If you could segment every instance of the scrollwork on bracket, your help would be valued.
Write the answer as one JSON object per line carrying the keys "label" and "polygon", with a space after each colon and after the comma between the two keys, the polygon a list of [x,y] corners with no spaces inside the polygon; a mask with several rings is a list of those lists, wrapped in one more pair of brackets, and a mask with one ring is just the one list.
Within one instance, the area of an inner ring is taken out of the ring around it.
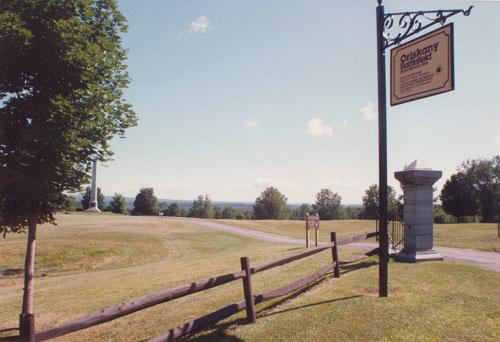
{"label": "scrollwork on bracket", "polygon": [[400,44],[405,39],[427,28],[436,24],[445,24],[448,18],[452,16],[460,13],[467,17],[474,6],[470,6],[468,9],[462,10],[446,10],[426,11],[412,12],[388,13],[384,15],[384,30],[385,48]]}

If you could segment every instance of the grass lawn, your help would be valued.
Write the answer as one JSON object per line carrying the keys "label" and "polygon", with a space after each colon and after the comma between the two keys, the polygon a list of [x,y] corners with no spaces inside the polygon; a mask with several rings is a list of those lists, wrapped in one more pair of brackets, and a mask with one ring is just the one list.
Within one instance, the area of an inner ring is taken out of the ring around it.
{"label": "grass lawn", "polygon": [[[498,228],[497,224],[434,224],[434,245],[440,246],[476,249],[488,251],[500,250],[500,239],[498,236]],[[242,228],[250,229],[302,239],[305,241],[305,223],[302,221],[284,220],[215,220],[215,221]],[[367,220],[336,220],[332,221],[320,221],[319,239],[322,241],[329,241],[331,231],[336,231],[338,236],[342,237],[375,230],[375,221]],[[314,237],[314,232],[310,231],[310,239]]]}
{"label": "grass lawn", "polygon": [[390,274],[389,298],[378,298],[377,267],[372,267],[341,275],[340,279],[328,279],[306,293],[300,295],[270,309],[260,307],[255,325],[220,325],[224,330],[206,331],[195,336],[201,340],[228,341],[406,341],[500,341],[500,275],[470,266],[439,262],[434,263],[407,264],[391,263],[389,268]]}
{"label": "grass lawn", "polygon": [[496,251],[500,252],[500,238],[498,235],[498,224],[493,224],[478,223],[476,224],[434,224],[434,245],[441,246],[476,249],[490,251]]}
{"label": "grass lawn", "polygon": [[[252,265],[300,251],[296,246],[279,245],[201,228],[188,221],[161,220],[155,218],[91,214],[60,215],[58,226],[43,226],[39,231],[35,287],[35,307],[37,330],[43,329],[79,316],[94,312],[134,297],[240,269],[240,256],[249,256]],[[339,280],[329,276],[306,292],[258,306],[258,322],[254,325],[241,325],[242,312],[190,338],[197,340],[257,341],[268,340],[381,340],[500,340],[500,274],[469,266],[447,262],[411,265],[390,263],[390,298],[377,299],[377,269],[374,258],[364,267],[354,272],[345,272]],[[181,323],[242,299],[242,281],[229,284],[138,312],[105,324],[62,337],[57,341],[135,341],[149,338]],[[307,275],[331,260],[330,252],[326,251],[312,257],[253,276],[254,294],[265,292]],[[22,296],[22,276],[0,277],[0,330],[16,327]],[[11,235],[0,241],[0,269],[22,267],[26,235]],[[355,251],[342,247],[340,258],[351,256]],[[13,333],[0,331],[0,336]]]}

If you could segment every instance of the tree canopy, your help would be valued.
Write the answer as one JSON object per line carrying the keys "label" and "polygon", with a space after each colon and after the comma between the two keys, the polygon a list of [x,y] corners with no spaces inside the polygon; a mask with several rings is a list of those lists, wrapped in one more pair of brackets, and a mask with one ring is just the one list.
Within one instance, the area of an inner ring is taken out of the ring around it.
{"label": "tree canopy", "polygon": [[120,194],[116,193],[115,193],[110,202],[109,207],[108,205],[108,210],[114,213],[123,214],[128,214],[129,212],[124,196]]}
{"label": "tree canopy", "polygon": [[320,219],[325,220],[330,220],[339,219],[341,210],[341,196],[337,193],[325,188],[320,190],[316,196],[316,202],[313,206],[313,209],[318,212]]}
{"label": "tree canopy", "polygon": [[158,214],[159,208],[157,197],[154,194],[154,189],[150,187],[148,188],[141,188],[139,192],[136,196],[134,201],[134,205],[133,214],[136,215],[154,215]]}
{"label": "tree canopy", "polygon": [[63,192],[79,192],[82,184],[88,183],[91,160],[97,158],[103,162],[112,154],[109,145],[109,140],[116,135],[124,135],[125,129],[136,124],[136,117],[130,106],[123,99],[123,90],[129,82],[125,64],[125,51],[121,46],[121,34],[126,31],[125,19],[119,11],[115,0],[38,1],[34,0],[2,0],[0,6],[0,107],[0,230],[5,232],[24,229],[30,220],[37,223],[54,222],[54,211],[63,204],[65,198]]}
{"label": "tree canopy", "polygon": [[204,195],[206,196],[200,195],[194,200],[191,208],[189,212],[189,217],[206,218],[214,218],[215,212],[212,202],[208,194]]}
{"label": "tree canopy", "polygon": [[500,156],[496,156],[491,159],[485,159],[469,160],[463,163],[456,173],[451,176],[446,182],[442,190],[440,197],[444,210],[449,214],[461,218],[468,216],[478,216],[484,222],[496,222],[500,221]]}
{"label": "tree canopy", "polygon": [[287,198],[277,189],[273,187],[267,187],[255,201],[254,208],[254,214],[256,219],[284,219],[288,218],[289,211],[287,205]]}
{"label": "tree canopy", "polygon": [[440,197],[442,204],[443,210],[447,213],[456,217],[460,221],[460,217],[476,215],[479,208],[479,204],[476,196],[472,178],[462,172],[452,175],[449,180],[446,181],[442,189]]}
{"label": "tree canopy", "polygon": [[164,214],[165,216],[180,217],[182,216],[182,209],[179,203],[172,203],[167,206],[168,207],[164,210]]}
{"label": "tree canopy", "polygon": [[304,220],[306,215],[306,213],[310,212],[311,210],[310,206],[307,204],[303,204],[298,207],[299,208],[291,209],[290,212],[290,219],[293,220]]}
{"label": "tree canopy", "polygon": [[[378,219],[379,197],[379,189],[377,184],[372,184],[366,191],[363,197],[362,202],[363,208],[360,215],[363,219]],[[391,186],[388,186],[388,209],[389,219],[395,219],[399,218],[399,214],[400,202],[396,198],[396,194],[394,190]]]}

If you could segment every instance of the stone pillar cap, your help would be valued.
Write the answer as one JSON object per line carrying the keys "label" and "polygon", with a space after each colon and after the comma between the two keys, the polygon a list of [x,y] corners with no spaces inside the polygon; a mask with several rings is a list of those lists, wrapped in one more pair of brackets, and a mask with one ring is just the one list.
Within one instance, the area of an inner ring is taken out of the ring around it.
{"label": "stone pillar cap", "polygon": [[410,165],[405,165],[404,170],[404,171],[419,170],[432,170],[431,168],[426,165],[423,161],[416,159],[416,160],[409,164]]}
{"label": "stone pillar cap", "polygon": [[442,171],[433,170],[425,165],[424,163],[418,160],[416,160],[408,165],[406,165],[403,171],[399,171],[394,173],[395,178],[400,181],[402,185],[433,185],[436,181],[442,177]]}

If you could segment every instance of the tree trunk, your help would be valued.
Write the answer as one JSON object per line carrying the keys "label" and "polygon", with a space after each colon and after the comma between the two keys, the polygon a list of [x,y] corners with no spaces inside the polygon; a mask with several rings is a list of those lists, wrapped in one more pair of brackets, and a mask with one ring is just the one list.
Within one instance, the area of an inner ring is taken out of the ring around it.
{"label": "tree trunk", "polygon": [[20,330],[20,335],[23,340],[34,341],[35,333],[33,306],[34,276],[35,270],[34,271],[35,261],[36,237],[37,222],[35,217],[30,219],[28,231],[28,236],[24,274],[24,287],[22,309],[19,326]]}

